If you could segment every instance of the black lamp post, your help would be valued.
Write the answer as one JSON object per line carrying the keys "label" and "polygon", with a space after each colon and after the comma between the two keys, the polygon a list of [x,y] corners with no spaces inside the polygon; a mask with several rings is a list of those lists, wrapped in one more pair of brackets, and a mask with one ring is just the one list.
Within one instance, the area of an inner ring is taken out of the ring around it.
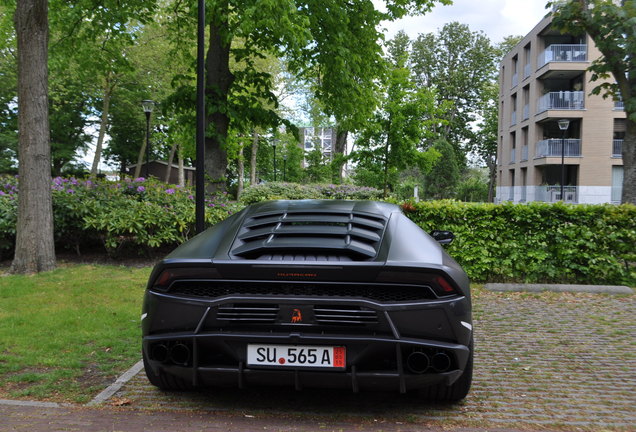
{"label": "black lamp post", "polygon": [[149,177],[149,168],[150,146],[149,142],[150,130],[150,117],[155,105],[155,102],[151,100],[142,100],[141,104],[146,117],[146,155],[145,178],[148,179]]}
{"label": "black lamp post", "polygon": [[284,163],[283,180],[285,183],[286,181],[286,170],[287,154],[284,154],[283,159]]}
{"label": "black lamp post", "polygon": [[[196,177],[195,182],[196,186],[195,191],[195,228],[197,234],[203,232],[205,223],[204,168],[205,146],[205,60],[204,56],[205,52],[204,48],[205,42],[205,0],[198,0],[197,51],[197,77],[196,120]],[[197,378],[197,374],[195,374],[195,379]]]}
{"label": "black lamp post", "polygon": [[559,119],[558,122],[559,129],[562,131],[561,148],[561,180],[560,193],[561,201],[565,202],[564,194],[565,172],[564,158],[565,154],[565,135],[567,130],[569,126],[570,121],[567,119]]}
{"label": "black lamp post", "polygon": [[277,180],[276,169],[276,151],[277,143],[275,140],[273,143],[273,162],[274,178],[274,182],[278,181]]}

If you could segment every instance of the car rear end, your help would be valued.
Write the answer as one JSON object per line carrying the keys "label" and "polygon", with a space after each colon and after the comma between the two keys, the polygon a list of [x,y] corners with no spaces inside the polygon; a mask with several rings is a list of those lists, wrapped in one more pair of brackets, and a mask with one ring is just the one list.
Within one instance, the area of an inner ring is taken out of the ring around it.
{"label": "car rear end", "polygon": [[251,207],[181,247],[155,267],[146,290],[142,317],[144,361],[151,382],[163,388],[187,388],[205,386],[285,385],[299,389],[307,387],[347,388],[355,392],[362,390],[392,390],[402,392],[418,389],[435,389],[439,399],[455,400],[464,397],[469,388],[453,390],[467,378],[467,370],[472,367],[472,329],[469,285],[465,273],[436,243],[400,212],[398,207],[382,203],[346,201],[318,201],[300,202],[280,201]]}

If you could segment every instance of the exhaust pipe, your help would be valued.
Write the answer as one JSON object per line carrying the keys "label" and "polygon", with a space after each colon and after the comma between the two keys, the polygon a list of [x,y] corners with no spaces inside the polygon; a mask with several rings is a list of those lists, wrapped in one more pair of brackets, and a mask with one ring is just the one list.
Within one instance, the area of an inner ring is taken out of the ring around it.
{"label": "exhaust pipe", "polygon": [[408,355],[407,360],[407,367],[409,371],[415,374],[421,374],[425,372],[429,368],[430,364],[430,360],[427,354],[420,351],[415,351]]}
{"label": "exhaust pipe", "polygon": [[432,366],[435,372],[444,372],[448,371],[451,365],[451,359],[446,353],[442,352],[438,352],[433,356],[432,361]]}
{"label": "exhaust pipe", "polygon": [[169,352],[167,346],[163,344],[156,344],[152,346],[150,354],[151,358],[152,359],[161,362],[166,362],[168,358],[169,354]]}
{"label": "exhaust pipe", "polygon": [[175,364],[185,366],[189,362],[190,358],[190,351],[189,347],[181,343],[176,343],[170,350],[170,354],[169,356],[171,361]]}

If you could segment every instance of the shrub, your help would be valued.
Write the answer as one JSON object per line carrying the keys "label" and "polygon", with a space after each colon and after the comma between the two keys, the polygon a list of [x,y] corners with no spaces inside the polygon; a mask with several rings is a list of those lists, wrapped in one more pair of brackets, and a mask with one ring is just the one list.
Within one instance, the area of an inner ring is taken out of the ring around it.
{"label": "shrub", "polygon": [[[83,180],[55,177],[52,184],[55,237],[57,248],[73,248],[79,253],[81,247],[102,244],[110,254],[116,254],[123,246],[130,246],[139,251],[166,246],[175,246],[193,236],[195,221],[195,208],[193,192],[189,189],[142,178],[124,180],[119,182]],[[17,188],[15,179],[4,179],[0,192],[0,251],[10,252],[14,245],[17,208]],[[226,195],[207,198],[205,216],[207,225],[215,224],[239,209],[237,205],[229,202]]]}
{"label": "shrub", "polygon": [[317,184],[305,185],[293,183],[264,183],[247,188],[242,194],[240,198],[240,202],[246,205],[266,200],[289,199],[353,199],[376,200],[381,198],[382,192],[374,188],[362,187],[344,184],[337,185],[331,184]]}
{"label": "shrub", "polygon": [[448,247],[448,252],[462,265],[472,279],[479,281],[510,281],[597,284],[601,283],[634,285],[636,281],[635,269],[636,255],[636,205],[580,205],[533,203],[527,205],[462,203],[451,201],[433,201],[418,203],[408,203],[407,215],[425,230],[440,229],[453,231],[458,238]]}

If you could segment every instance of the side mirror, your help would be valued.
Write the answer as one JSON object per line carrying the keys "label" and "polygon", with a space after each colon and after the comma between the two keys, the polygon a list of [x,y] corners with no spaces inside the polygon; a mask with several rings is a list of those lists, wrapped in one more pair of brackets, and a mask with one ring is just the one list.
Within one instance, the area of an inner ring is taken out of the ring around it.
{"label": "side mirror", "polygon": [[451,243],[455,238],[455,236],[452,231],[434,230],[430,232],[430,236],[440,244],[445,245],[447,245]]}

